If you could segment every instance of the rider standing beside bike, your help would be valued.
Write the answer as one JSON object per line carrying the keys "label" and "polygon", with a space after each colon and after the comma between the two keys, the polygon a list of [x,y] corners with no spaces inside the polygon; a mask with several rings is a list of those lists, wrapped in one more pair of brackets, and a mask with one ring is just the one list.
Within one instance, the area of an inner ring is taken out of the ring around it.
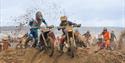
{"label": "rider standing beside bike", "polygon": [[[64,41],[66,41],[66,32],[65,27],[67,26],[78,25],[75,23],[71,22],[67,20],[67,16],[61,16],[60,19],[61,21],[60,26],[64,27],[62,30],[63,34],[61,38],[60,48],[63,53]],[[60,30],[60,29],[59,28],[59,30]]]}
{"label": "rider standing beside bike", "polygon": [[37,45],[39,41],[38,37],[39,39],[40,33],[38,33],[40,30],[40,26],[42,23],[42,22],[47,26],[48,26],[46,22],[43,17],[42,13],[39,11],[37,12],[36,13],[36,19],[33,19],[29,22],[30,28],[31,26],[30,31],[30,35],[31,33],[33,37],[35,40],[35,44],[34,42],[33,47],[37,47],[35,46]]}

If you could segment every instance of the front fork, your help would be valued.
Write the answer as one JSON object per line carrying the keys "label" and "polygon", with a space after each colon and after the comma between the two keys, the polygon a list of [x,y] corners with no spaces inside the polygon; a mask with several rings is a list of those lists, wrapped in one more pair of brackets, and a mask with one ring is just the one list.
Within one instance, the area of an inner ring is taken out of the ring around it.
{"label": "front fork", "polygon": [[67,38],[67,42],[69,45],[69,47],[76,47],[76,45],[74,37],[74,33],[72,31],[72,37],[69,37],[69,33],[66,34]]}
{"label": "front fork", "polygon": [[44,36],[43,32],[40,34],[42,35],[43,41],[45,45],[46,47],[47,45],[47,43],[45,42],[47,42]]}

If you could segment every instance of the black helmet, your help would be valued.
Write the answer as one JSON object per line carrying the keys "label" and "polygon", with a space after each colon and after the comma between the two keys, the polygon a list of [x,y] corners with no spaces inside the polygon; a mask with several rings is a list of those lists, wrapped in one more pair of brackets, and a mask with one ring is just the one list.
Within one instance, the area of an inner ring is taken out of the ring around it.
{"label": "black helmet", "polygon": [[87,29],[87,33],[90,33],[89,29],[88,31]]}
{"label": "black helmet", "polygon": [[107,31],[107,28],[105,27],[104,26],[103,31]]}

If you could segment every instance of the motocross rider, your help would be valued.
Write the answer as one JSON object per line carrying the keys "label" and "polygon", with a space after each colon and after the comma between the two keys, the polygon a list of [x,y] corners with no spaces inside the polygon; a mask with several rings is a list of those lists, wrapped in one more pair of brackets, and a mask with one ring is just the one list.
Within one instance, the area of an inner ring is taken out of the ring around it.
{"label": "motocross rider", "polygon": [[[62,28],[63,35],[62,35],[60,47],[62,53],[63,52],[64,42],[65,40],[66,42],[66,32],[65,27],[68,26],[76,25],[81,26],[81,24],[77,24],[70,21],[68,21],[67,16],[61,16],[60,19],[61,22],[59,26],[63,27],[65,28]],[[60,30],[59,28],[58,30]]]}
{"label": "motocross rider", "polygon": [[42,13],[39,11],[37,11],[35,17],[35,19],[32,19],[29,23],[29,24],[31,28],[30,29],[30,33],[33,37],[35,40],[34,45],[33,43],[33,47],[36,47],[40,39],[39,40],[40,32],[40,26],[43,22],[46,26],[48,26],[46,22],[43,17]]}

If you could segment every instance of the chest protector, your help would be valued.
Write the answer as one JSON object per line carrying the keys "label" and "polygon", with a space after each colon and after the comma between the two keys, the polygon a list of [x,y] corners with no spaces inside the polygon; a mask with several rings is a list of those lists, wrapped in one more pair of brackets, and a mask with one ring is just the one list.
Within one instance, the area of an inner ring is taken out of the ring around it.
{"label": "chest protector", "polygon": [[67,20],[66,22],[62,22],[61,25],[62,26],[69,26],[69,24]]}

